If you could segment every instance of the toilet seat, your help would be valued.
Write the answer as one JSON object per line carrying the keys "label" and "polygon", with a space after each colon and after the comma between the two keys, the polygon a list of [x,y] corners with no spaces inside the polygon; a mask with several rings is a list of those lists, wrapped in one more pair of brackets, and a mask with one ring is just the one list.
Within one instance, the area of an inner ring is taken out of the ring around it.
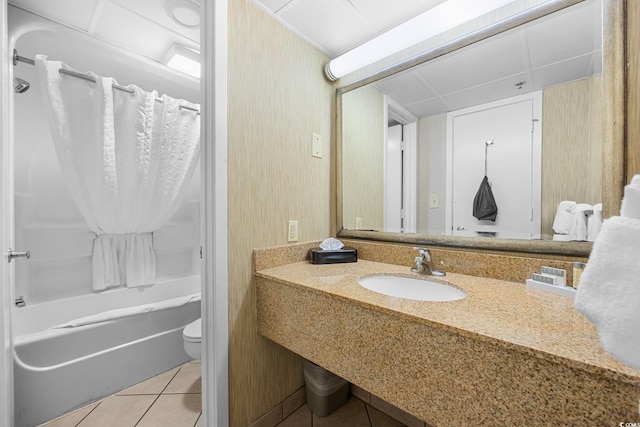
{"label": "toilet seat", "polygon": [[183,329],[183,333],[184,349],[186,353],[190,356],[195,359],[201,359],[201,317],[188,325]]}
{"label": "toilet seat", "polygon": [[188,325],[184,328],[183,332],[183,336],[186,341],[194,343],[201,343],[201,317]]}

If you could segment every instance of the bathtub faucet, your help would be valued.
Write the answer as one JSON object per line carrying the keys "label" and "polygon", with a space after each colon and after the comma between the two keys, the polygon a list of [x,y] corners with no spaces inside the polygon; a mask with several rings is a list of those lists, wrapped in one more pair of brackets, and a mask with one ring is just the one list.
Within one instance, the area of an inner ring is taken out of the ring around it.
{"label": "bathtub faucet", "polygon": [[416,266],[410,270],[415,273],[437,276],[445,276],[445,272],[440,270],[434,269],[432,265],[433,261],[431,257],[430,250],[427,248],[421,248],[416,247],[412,248],[417,251],[421,255],[414,258]]}
{"label": "bathtub faucet", "polygon": [[26,301],[25,301],[23,296],[20,296],[15,299],[15,306],[18,307],[25,307],[26,305]]}

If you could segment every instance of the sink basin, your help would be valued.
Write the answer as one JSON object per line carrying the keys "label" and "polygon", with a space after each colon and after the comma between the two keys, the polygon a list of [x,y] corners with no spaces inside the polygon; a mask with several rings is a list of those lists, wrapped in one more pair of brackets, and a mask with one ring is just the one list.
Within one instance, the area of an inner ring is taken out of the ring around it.
{"label": "sink basin", "polygon": [[378,275],[376,276],[370,276],[359,279],[358,283],[365,288],[378,293],[390,296],[413,300],[438,302],[443,301],[453,301],[462,299],[468,295],[464,291],[448,285],[432,281],[400,276]]}

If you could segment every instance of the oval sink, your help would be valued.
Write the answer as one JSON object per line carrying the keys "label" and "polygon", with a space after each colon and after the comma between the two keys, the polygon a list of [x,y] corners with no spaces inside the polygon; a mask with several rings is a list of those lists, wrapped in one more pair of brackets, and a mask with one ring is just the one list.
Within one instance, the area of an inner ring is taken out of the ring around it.
{"label": "oval sink", "polygon": [[448,285],[432,281],[400,276],[379,275],[366,277],[359,279],[358,283],[365,288],[378,293],[390,296],[414,300],[439,302],[440,301],[453,301],[462,299],[468,295],[464,291]]}

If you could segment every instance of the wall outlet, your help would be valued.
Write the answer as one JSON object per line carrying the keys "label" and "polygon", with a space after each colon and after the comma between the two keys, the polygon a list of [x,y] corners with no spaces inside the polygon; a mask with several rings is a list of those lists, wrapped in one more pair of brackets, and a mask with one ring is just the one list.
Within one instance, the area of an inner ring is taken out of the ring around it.
{"label": "wall outlet", "polygon": [[358,217],[356,217],[355,220],[355,230],[359,230],[362,229],[362,218]]}
{"label": "wall outlet", "polygon": [[429,198],[429,208],[434,209],[439,208],[439,195],[437,194],[431,194]]}
{"label": "wall outlet", "polygon": [[322,158],[322,136],[318,134],[314,133],[312,135],[312,157],[318,158]]}
{"label": "wall outlet", "polygon": [[288,242],[297,242],[298,240],[298,221],[296,220],[289,220],[288,223],[288,232],[287,234],[288,238]]}

